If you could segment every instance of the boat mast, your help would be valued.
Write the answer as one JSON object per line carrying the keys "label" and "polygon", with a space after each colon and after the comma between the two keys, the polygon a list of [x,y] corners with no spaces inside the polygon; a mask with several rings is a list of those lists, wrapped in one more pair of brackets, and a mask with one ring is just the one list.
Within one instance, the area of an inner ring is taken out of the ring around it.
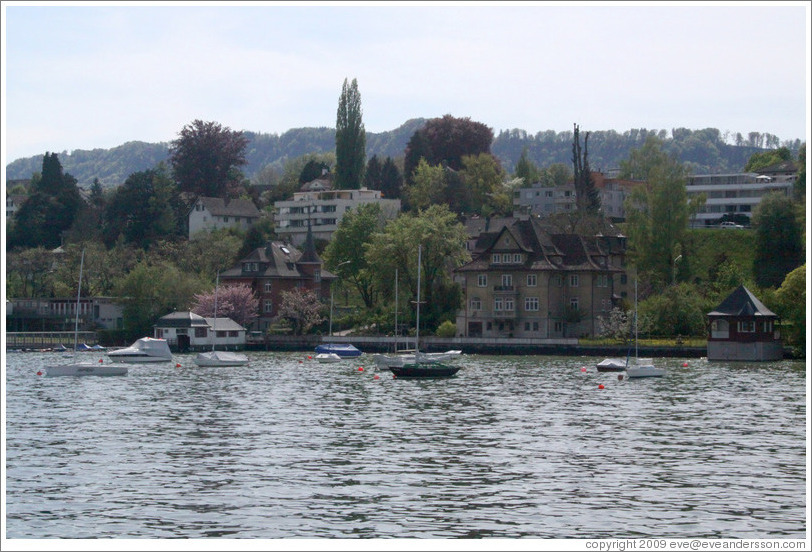
{"label": "boat mast", "polygon": [[216,333],[217,315],[217,305],[219,286],[219,272],[218,270],[216,278],[215,296],[214,303],[214,320],[213,325],[212,348],[212,352],[216,351],[215,350]]}
{"label": "boat mast", "polygon": [[81,289],[83,273],[83,265],[85,250],[82,251],[80,264],[79,283],[78,287],[77,296],[75,319],[74,340],[74,348],[73,352],[74,356],[78,346],[78,331],[79,317],[80,303]]}
{"label": "boat mast", "polygon": [[398,347],[398,292],[398,270],[399,269],[395,268],[395,327],[394,331],[395,339],[394,352],[397,353]]}
{"label": "boat mast", "polygon": [[418,245],[418,268],[417,291],[416,320],[416,328],[415,351],[416,359],[419,352],[419,339],[420,317],[420,287],[421,281],[422,249],[422,245]]}
{"label": "boat mast", "polygon": [[638,349],[638,316],[637,312],[638,290],[638,281],[636,277],[635,282],[635,309],[634,318],[635,340],[635,354],[636,358],[639,358]]}

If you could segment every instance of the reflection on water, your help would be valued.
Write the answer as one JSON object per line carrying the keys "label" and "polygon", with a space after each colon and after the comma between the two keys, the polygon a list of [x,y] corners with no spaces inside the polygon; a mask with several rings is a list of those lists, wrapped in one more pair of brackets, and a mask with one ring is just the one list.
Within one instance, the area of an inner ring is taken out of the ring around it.
{"label": "reflection on water", "polygon": [[364,357],[322,366],[301,353],[252,353],[250,367],[198,369],[188,356],[175,356],[182,366],[135,366],[121,378],[43,378],[35,375],[50,354],[7,354],[7,538],[178,537],[309,538],[481,538],[485,537],[582,538],[653,536],[662,537],[803,538],[805,534],[805,375],[802,363],[742,365],[661,359],[670,370],[666,378],[628,381],[594,371],[595,358],[463,356],[464,369],[453,379],[431,381],[395,380],[385,371],[378,380]]}

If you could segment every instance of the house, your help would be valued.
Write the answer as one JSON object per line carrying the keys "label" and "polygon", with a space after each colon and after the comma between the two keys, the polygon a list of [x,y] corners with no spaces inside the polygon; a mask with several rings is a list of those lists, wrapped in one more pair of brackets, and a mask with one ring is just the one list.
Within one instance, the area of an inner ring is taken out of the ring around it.
{"label": "house", "polygon": [[325,300],[329,296],[331,282],[337,277],[323,268],[323,262],[316,252],[312,231],[307,231],[303,252],[286,242],[276,241],[269,242],[265,247],[258,248],[239,261],[237,265],[220,273],[220,281],[225,284],[235,284],[244,283],[251,287],[259,302],[259,317],[251,326],[251,330],[265,332],[277,318],[282,298],[282,293],[302,288],[314,291],[319,299]]}
{"label": "house", "polygon": [[223,228],[234,228],[245,231],[253,225],[260,217],[261,213],[251,200],[239,199],[226,199],[206,197],[199,197],[191,209],[188,216],[189,232],[190,239],[194,234],[203,231],[210,231]]}
{"label": "house", "polygon": [[602,221],[600,231],[590,235],[567,234],[536,216],[501,220],[499,224],[489,225],[480,232],[471,253],[472,260],[454,271],[456,280],[463,288],[465,304],[457,316],[458,337],[567,338],[596,335],[599,317],[605,317],[627,293],[625,265],[626,238],[606,220]]}
{"label": "house", "polygon": [[154,337],[166,339],[169,345],[181,351],[211,349],[212,343],[217,350],[238,350],[244,348],[246,341],[246,328],[227,317],[207,318],[188,311],[176,311],[160,318],[154,326]]}
{"label": "house", "polygon": [[[7,331],[14,332],[50,331],[61,332],[73,331],[76,323],[77,297],[57,297],[55,298],[12,298],[7,301],[8,309],[6,315]],[[114,330],[123,328],[123,307],[116,298],[95,296],[81,298],[78,304],[79,312],[79,329],[83,331],[98,329]]]}
{"label": "house", "polygon": [[395,218],[400,211],[401,203],[399,199],[384,199],[380,191],[365,188],[349,190],[333,190],[326,187],[325,181],[318,179],[304,185],[300,192],[294,193],[292,200],[279,201],[274,204],[275,231],[279,236],[296,245],[302,245],[311,229],[316,239],[329,241],[336,230],[346,212],[368,203],[378,203],[387,218]]}
{"label": "house", "polygon": [[783,348],[778,325],[779,317],[762,304],[743,284],[733,292],[711,312],[707,314],[709,325],[707,355],[708,361],[767,361],[783,359]]}

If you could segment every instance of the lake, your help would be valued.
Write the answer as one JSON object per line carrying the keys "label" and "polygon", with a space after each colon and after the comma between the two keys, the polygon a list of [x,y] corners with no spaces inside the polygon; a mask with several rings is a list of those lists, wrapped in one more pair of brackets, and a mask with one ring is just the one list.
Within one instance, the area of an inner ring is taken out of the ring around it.
{"label": "lake", "polygon": [[176,355],[173,364],[132,366],[126,377],[46,378],[35,373],[45,364],[64,360],[59,353],[14,353],[6,355],[6,537],[10,539],[47,538],[516,538],[806,538],[806,380],[803,362],[751,364],[708,363],[705,359],[654,359],[669,370],[664,378],[619,381],[616,373],[598,373],[593,364],[602,359],[581,357],[462,355],[463,368],[453,379],[404,381],[382,371],[377,378],[369,355],[321,366],[306,353],[249,352],[250,367],[198,369],[189,355]]}

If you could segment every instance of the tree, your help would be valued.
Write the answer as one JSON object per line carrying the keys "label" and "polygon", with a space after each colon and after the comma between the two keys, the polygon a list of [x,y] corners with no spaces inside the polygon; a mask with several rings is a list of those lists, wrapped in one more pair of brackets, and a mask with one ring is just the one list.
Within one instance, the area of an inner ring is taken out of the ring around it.
{"label": "tree", "polygon": [[37,247],[56,248],[62,244],[63,233],[71,227],[82,204],[76,179],[68,173],[64,173],[56,153],[46,153],[42,162],[42,172],[40,177],[32,182],[32,192],[14,216],[13,235],[9,236],[9,247]]}
{"label": "tree", "polygon": [[412,184],[407,186],[405,192],[408,208],[415,210],[425,209],[434,204],[441,203],[444,198],[445,182],[445,176],[443,168],[440,165],[432,166],[422,157],[413,174]]}
{"label": "tree", "polygon": [[429,119],[423,128],[416,131],[407,145],[405,156],[404,170],[407,181],[411,181],[413,172],[417,167],[421,158],[425,159],[429,165],[442,165],[447,166],[454,170],[460,170],[462,166],[462,157],[466,155],[490,154],[493,140],[493,131],[484,124],[473,121],[469,118],[456,118],[450,115],[446,115],[441,118]]}
{"label": "tree", "polygon": [[805,156],[806,143],[803,143],[798,150],[798,158],[797,162],[798,166],[798,173],[794,184],[793,191],[794,198],[798,201],[802,202],[806,194],[806,165]]}
{"label": "tree", "polygon": [[574,134],[572,150],[572,157],[576,198],[576,205],[578,210],[585,213],[597,214],[600,210],[601,204],[600,196],[597,191],[592,177],[591,170],[588,159],[588,141],[590,133],[587,132],[584,139],[583,154],[580,142],[579,128],[577,124],[574,127]]}
{"label": "tree", "polygon": [[381,169],[380,184],[380,191],[385,198],[395,199],[401,198],[403,185],[403,178],[397,166],[391,157],[387,157]]}
{"label": "tree", "polygon": [[537,165],[535,163],[528,159],[528,148],[525,146],[517,163],[514,176],[517,178],[522,178],[525,186],[529,186],[534,183],[539,181],[541,172]]}
{"label": "tree", "polygon": [[792,154],[787,147],[781,147],[777,149],[753,153],[744,168],[744,172],[756,172],[766,167],[788,161],[792,161]]}
{"label": "tree", "polygon": [[627,226],[631,256],[638,271],[644,275],[656,289],[660,290],[674,279],[674,259],[680,254],[677,249],[678,244],[683,243],[690,214],[685,187],[686,170],[676,159],[664,153],[661,148],[661,142],[658,138],[650,136],[641,150],[633,150],[628,160],[621,163],[621,178],[634,178],[646,180],[645,185],[635,187],[626,202]]}
{"label": "tree", "polygon": [[250,285],[242,283],[219,286],[220,288],[194,295],[194,302],[191,307],[191,311],[203,317],[215,317],[215,300],[216,302],[216,314],[218,318],[230,318],[247,329],[259,317],[259,302]]}
{"label": "tree", "polygon": [[806,332],[806,291],[805,264],[790,272],[776,292],[775,297],[778,304],[776,309],[787,327],[786,332],[789,344],[798,349],[799,353],[805,354]]}
{"label": "tree", "polygon": [[326,319],[321,313],[324,308],[314,291],[303,288],[297,288],[290,291],[284,291],[280,292],[281,302],[279,309],[279,316],[289,322],[292,326],[294,335],[302,335],[309,331],[312,327]]}
{"label": "tree", "polygon": [[330,167],[325,161],[314,158],[312,158],[307,161],[300,174],[298,181],[301,186],[321,177],[324,173],[329,173]]}
{"label": "tree", "polygon": [[183,231],[185,211],[176,186],[167,173],[164,166],[130,175],[122,186],[117,189],[110,201],[104,217],[104,239],[109,248],[120,238],[126,243],[134,244],[147,250],[156,240],[182,236]]}
{"label": "tree", "polygon": [[501,166],[491,154],[463,155],[461,177],[471,201],[471,211],[486,216],[492,216],[496,214],[508,214],[512,207],[512,196],[509,197],[503,185],[504,175]]}
{"label": "tree", "polygon": [[422,245],[422,267],[421,300],[426,301],[420,311],[427,328],[443,320],[453,318],[460,305],[461,291],[451,278],[452,270],[471,259],[466,249],[467,235],[463,226],[446,205],[433,205],[414,214],[403,214],[387,224],[384,231],[375,234],[366,249],[367,262],[371,273],[376,276],[378,288],[389,301],[394,298],[395,272],[397,268],[401,299],[410,293],[415,299],[417,290],[417,268],[418,246]]}
{"label": "tree", "polygon": [[336,189],[358,189],[362,183],[365,164],[366,135],[362,119],[361,98],[356,79],[353,79],[351,84],[345,79],[339,101],[336,126],[336,152],[335,185]]}
{"label": "tree", "polygon": [[804,262],[804,251],[801,227],[797,220],[791,199],[776,192],[764,195],[753,212],[753,223],[756,233],[753,271],[758,286],[764,288],[780,286],[788,274]]}
{"label": "tree", "polygon": [[369,203],[360,206],[356,209],[345,214],[340,222],[336,231],[323,253],[323,258],[328,269],[337,273],[342,279],[346,278],[358,292],[367,309],[372,308],[377,300],[378,294],[375,275],[370,270],[364,252],[366,247],[371,241],[374,234],[383,230],[389,217],[382,210],[379,203]]}
{"label": "tree", "polygon": [[364,186],[369,189],[374,190],[381,190],[382,166],[376,154],[374,155],[368,160],[364,176]]}
{"label": "tree", "polygon": [[229,196],[236,196],[236,189],[243,178],[239,168],[246,164],[245,151],[248,141],[240,131],[234,131],[216,122],[205,122],[201,120],[195,120],[190,124],[184,126],[177,139],[171,143],[169,157],[174,177],[178,183],[181,192],[187,192],[197,196],[223,198]]}

